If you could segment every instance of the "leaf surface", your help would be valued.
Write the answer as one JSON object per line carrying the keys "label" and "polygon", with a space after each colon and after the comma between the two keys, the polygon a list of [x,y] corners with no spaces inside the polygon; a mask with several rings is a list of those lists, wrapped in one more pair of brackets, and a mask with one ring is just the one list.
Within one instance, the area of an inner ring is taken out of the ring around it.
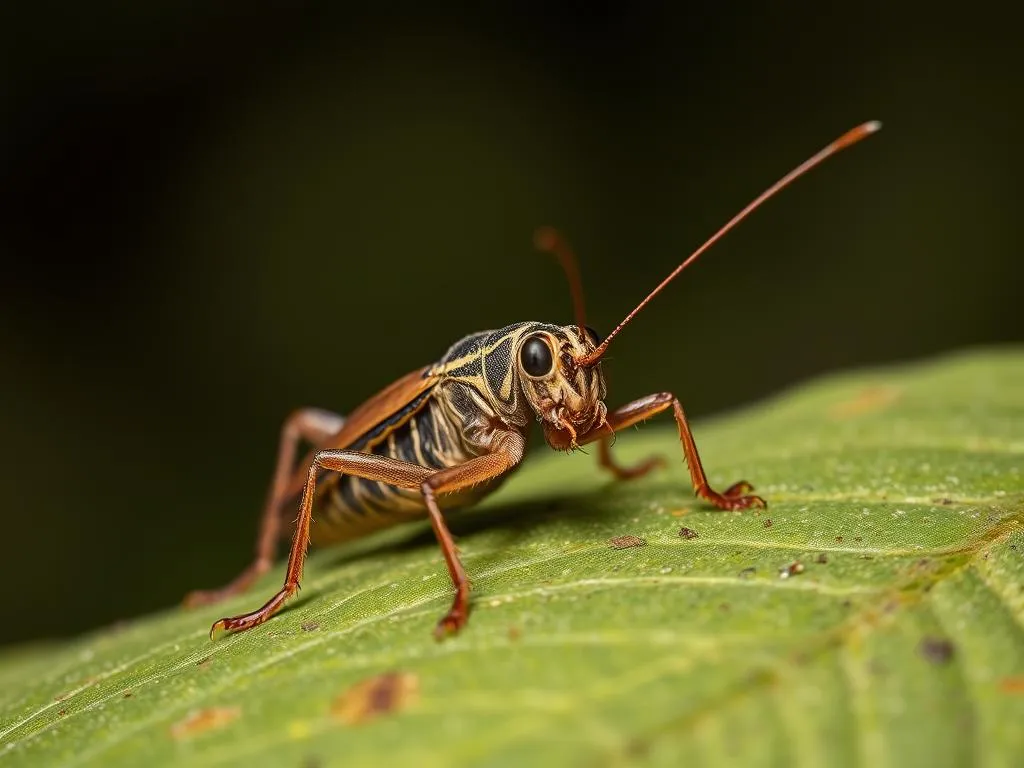
{"label": "leaf surface", "polygon": [[10,652],[0,659],[0,763],[4,766],[208,766],[501,765],[1021,765],[1024,744],[1024,352],[976,351],[922,364],[825,378],[719,420],[697,423],[695,435],[713,485],[749,479],[770,503],[766,512],[721,513],[694,502],[673,427],[649,424],[621,436],[614,450],[627,463],[657,452],[670,458],[670,468],[629,484],[608,481],[591,457],[536,453],[495,497],[452,520],[474,588],[474,611],[464,633],[438,644],[430,633],[450,601],[450,586],[428,526],[416,524],[311,557],[300,597],[268,625],[211,643],[205,632],[214,618],[254,608],[276,589],[282,565],[245,596],[201,611],[172,610],[56,646]]}

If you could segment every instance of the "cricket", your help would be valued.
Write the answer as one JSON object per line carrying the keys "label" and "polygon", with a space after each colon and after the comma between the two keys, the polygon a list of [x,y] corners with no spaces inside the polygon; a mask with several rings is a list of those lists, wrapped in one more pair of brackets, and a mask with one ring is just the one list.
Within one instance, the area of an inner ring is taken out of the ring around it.
{"label": "cricket", "polygon": [[[682,452],[696,496],[721,511],[767,506],[748,481],[739,481],[719,492],[709,485],[682,403],[669,391],[652,394],[609,411],[601,362],[610,345],[643,308],[693,262],[769,198],[831,156],[879,130],[881,123],[870,120],[848,131],[778,180],[740,211],[670,273],[603,339],[587,325],[584,298],[577,259],[565,240],[551,227],[536,231],[535,246],[556,256],[568,278],[575,320],[569,326],[527,321],[469,335],[454,343],[438,362],[416,369],[378,392],[346,416],[310,407],[292,412],[282,427],[275,470],[263,512],[254,560],[233,581],[218,589],[190,592],[184,600],[188,606],[208,605],[242,592],[272,567],[279,541],[292,533],[284,585],[265,604],[250,613],[218,619],[210,629],[211,640],[219,631],[240,632],[267,622],[299,589],[309,545],[326,546],[350,540],[387,527],[428,517],[439,544],[454,590],[453,604],[434,629],[438,639],[458,631],[468,622],[471,585],[442,511],[471,505],[496,490],[523,460],[532,423],[539,421],[546,442],[552,449],[569,452],[598,441],[598,464],[621,481],[641,477],[664,462],[659,456],[630,467],[617,464],[610,450],[614,434],[670,409],[678,428]],[[303,441],[312,446],[299,464],[295,463]],[[297,504],[297,519],[289,520]]]}

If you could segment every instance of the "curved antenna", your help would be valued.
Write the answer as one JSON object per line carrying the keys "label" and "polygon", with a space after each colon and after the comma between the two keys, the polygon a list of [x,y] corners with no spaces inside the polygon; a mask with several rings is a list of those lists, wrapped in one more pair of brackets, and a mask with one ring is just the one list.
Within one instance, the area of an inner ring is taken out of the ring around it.
{"label": "curved antenna", "polygon": [[553,254],[559,261],[568,279],[573,305],[575,320],[578,327],[581,339],[586,339],[586,317],[584,296],[580,271],[577,258],[565,239],[554,228],[546,226],[537,229],[534,235],[534,245],[539,250]]}
{"label": "curved antenna", "polygon": [[850,130],[795,168],[763,192],[731,219],[664,279],[648,296],[622,320],[597,348],[577,361],[580,365],[586,366],[593,365],[603,356],[610,343],[633,318],[682,271],[763,203],[792,182],[831,156],[857,142],[880,129],[882,124],[877,121],[868,121]]}

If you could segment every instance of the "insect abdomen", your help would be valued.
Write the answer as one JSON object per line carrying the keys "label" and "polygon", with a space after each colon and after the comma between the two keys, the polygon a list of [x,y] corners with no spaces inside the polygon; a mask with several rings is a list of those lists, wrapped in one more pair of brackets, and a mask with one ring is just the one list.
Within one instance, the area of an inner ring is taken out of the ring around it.
{"label": "insect abdomen", "polygon": [[[425,511],[420,490],[400,488],[388,484],[348,475],[334,476],[328,475],[321,478],[324,489],[319,495],[314,515],[316,522],[311,531],[313,544],[334,543],[358,537],[369,532],[420,517]],[[443,412],[440,405],[433,400],[402,424],[374,444],[361,449],[372,453],[435,469],[455,466],[473,458],[468,446]],[[454,500],[442,498],[442,506],[451,507]],[[467,499],[460,495],[458,503],[466,503]]]}

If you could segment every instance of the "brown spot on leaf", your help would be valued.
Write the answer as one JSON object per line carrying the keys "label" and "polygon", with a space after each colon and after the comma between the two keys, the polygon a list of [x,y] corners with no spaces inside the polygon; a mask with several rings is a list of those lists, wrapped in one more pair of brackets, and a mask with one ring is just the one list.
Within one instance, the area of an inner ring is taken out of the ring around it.
{"label": "brown spot on leaf", "polygon": [[360,681],[333,700],[331,707],[331,715],[347,725],[361,724],[381,715],[392,713],[406,708],[412,704],[418,696],[419,678],[413,673],[389,672]]}
{"label": "brown spot on leaf", "polygon": [[773,523],[771,519],[767,519],[763,521],[763,526],[764,528],[768,528],[772,527]]}
{"label": "brown spot on leaf", "polygon": [[519,627],[514,625],[509,627],[508,632],[508,639],[513,642],[519,640],[522,634],[522,632]]}
{"label": "brown spot on leaf", "polygon": [[67,708],[63,708],[58,711],[58,716],[63,717],[67,714]]}
{"label": "brown spot on leaf", "polygon": [[628,534],[611,538],[608,543],[612,549],[622,549],[646,546],[647,543],[645,539],[632,535]]}
{"label": "brown spot on leaf", "polygon": [[928,636],[922,639],[918,646],[918,651],[925,660],[933,664],[946,664],[952,659],[955,653],[955,646],[951,641],[945,638]]}
{"label": "brown spot on leaf", "polygon": [[855,536],[853,540],[858,543],[859,543],[863,541],[863,537],[859,536]]}
{"label": "brown spot on leaf", "polygon": [[123,698],[128,699],[126,698],[130,698],[133,696],[133,692],[131,691],[127,691],[123,694]]}
{"label": "brown spot on leaf", "polygon": [[951,505],[956,502],[951,498],[945,497],[933,498],[932,502],[936,504],[947,505]]}
{"label": "brown spot on leaf", "polygon": [[878,386],[862,389],[854,398],[833,405],[829,412],[834,419],[846,419],[882,410],[892,404],[899,398],[901,391],[895,387],[887,386]]}
{"label": "brown spot on leaf", "polygon": [[789,578],[804,572],[805,566],[798,561],[795,561],[779,569],[779,577],[784,579]]}
{"label": "brown spot on leaf", "polygon": [[172,738],[179,740],[193,737],[205,732],[225,727],[241,715],[241,709],[237,707],[213,707],[192,712],[188,716],[172,725],[170,731]]}
{"label": "brown spot on leaf", "polygon": [[842,543],[843,541],[843,536],[836,536],[835,538],[835,542],[838,543]]}
{"label": "brown spot on leaf", "polygon": [[697,538],[699,534],[694,530],[687,527],[682,527],[679,531],[678,535],[684,539],[691,540]]}
{"label": "brown spot on leaf", "polygon": [[815,561],[819,564],[828,564],[828,558],[826,553],[819,553]]}
{"label": "brown spot on leaf", "polygon": [[206,656],[197,662],[197,667],[203,668],[207,667],[211,664],[212,660],[212,656]]}
{"label": "brown spot on leaf", "polygon": [[1014,694],[1019,695],[1024,694],[1024,676],[1004,677],[1000,682],[1000,691],[1006,694]]}
{"label": "brown spot on leaf", "polygon": [[300,628],[305,632],[310,632],[318,630],[320,626],[319,622],[313,621],[308,621],[301,623]]}

